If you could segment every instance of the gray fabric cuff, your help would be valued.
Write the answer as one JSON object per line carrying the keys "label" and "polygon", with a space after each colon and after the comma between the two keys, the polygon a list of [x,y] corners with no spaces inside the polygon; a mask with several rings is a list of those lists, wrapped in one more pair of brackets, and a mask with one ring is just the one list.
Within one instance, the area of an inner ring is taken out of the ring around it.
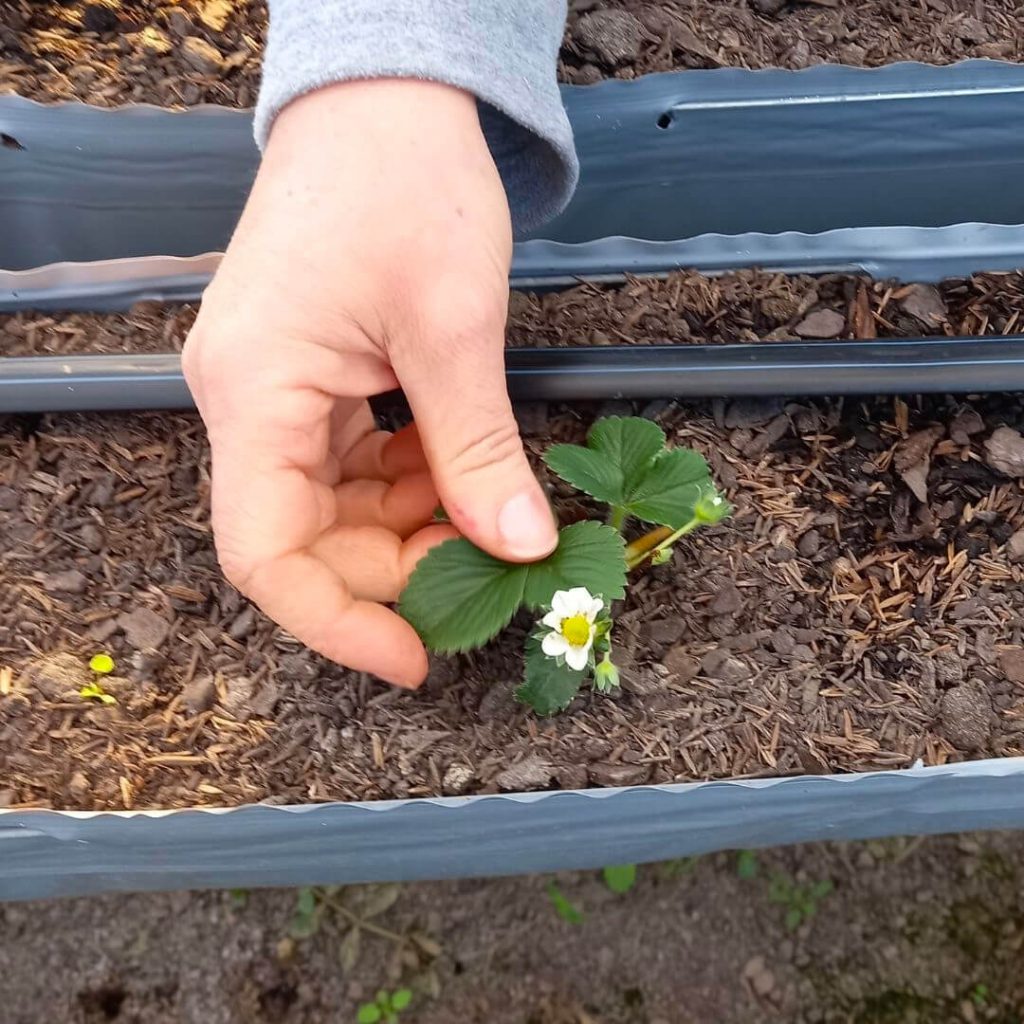
{"label": "gray fabric cuff", "polygon": [[294,97],[338,81],[384,77],[420,78],[449,84],[473,93],[479,100],[481,126],[504,183],[517,235],[527,232],[558,214],[569,201],[579,176],[571,129],[560,99],[555,68],[566,15],[566,0],[271,0],[271,22],[255,119],[256,142],[263,148],[276,114]]}

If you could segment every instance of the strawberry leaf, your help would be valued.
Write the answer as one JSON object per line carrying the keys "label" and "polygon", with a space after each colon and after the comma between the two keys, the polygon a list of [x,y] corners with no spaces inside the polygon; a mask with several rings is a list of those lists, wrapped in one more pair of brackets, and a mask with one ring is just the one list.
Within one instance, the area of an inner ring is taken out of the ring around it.
{"label": "strawberry leaf", "polygon": [[564,528],[560,532],[559,546],[553,554],[543,561],[530,564],[523,596],[523,604],[533,610],[549,605],[555,591],[584,586],[592,595],[604,597],[606,604],[625,596],[626,569],[624,541],[615,529],[593,521],[584,521]]}
{"label": "strawberry leaf", "polygon": [[532,637],[527,641],[525,655],[524,683],[515,691],[516,698],[542,716],[551,715],[568,707],[585,680],[587,670],[575,670],[543,653],[540,641]]}
{"label": "strawberry leaf", "polygon": [[583,587],[609,602],[624,596],[626,571],[624,545],[616,531],[602,524],[586,521],[562,529],[558,547],[547,559],[531,564],[506,563],[482,551],[463,538],[448,541],[432,549],[417,565],[400,599],[400,610],[431,650],[444,654],[480,647],[503,629],[523,604],[534,609],[549,603],[556,590]]}
{"label": "strawberry leaf", "polygon": [[527,571],[523,565],[502,562],[476,547],[467,540],[460,538],[447,541],[430,550],[419,562],[400,598],[399,613],[410,622],[430,649],[440,653],[454,653],[482,646],[508,624],[522,603]]}
{"label": "strawberry leaf", "polygon": [[698,452],[688,449],[670,449],[660,454],[649,467],[645,476],[630,494],[626,507],[630,513],[645,521],[678,529],[694,518],[695,507],[700,499],[712,486],[709,465]]}
{"label": "strawberry leaf", "polygon": [[587,447],[609,459],[620,470],[624,490],[623,497],[629,494],[646,475],[649,465],[665,449],[666,437],[661,428],[651,421],[640,417],[609,417],[598,420],[588,433]]}
{"label": "strawberry leaf", "polygon": [[666,449],[664,432],[656,424],[641,418],[610,417],[597,422],[589,432],[586,447],[562,444],[551,447],[544,458],[548,466],[570,484],[614,508],[613,522],[618,525],[629,514],[647,522],[677,529],[693,519],[695,508],[702,497],[712,486],[708,465],[700,454],[687,448]]}

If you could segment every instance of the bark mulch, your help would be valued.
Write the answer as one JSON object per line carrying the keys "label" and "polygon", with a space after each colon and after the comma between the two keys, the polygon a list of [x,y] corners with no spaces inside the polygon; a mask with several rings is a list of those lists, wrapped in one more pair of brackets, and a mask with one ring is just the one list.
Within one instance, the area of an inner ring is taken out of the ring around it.
{"label": "bark mulch", "polygon": [[[884,281],[849,275],[786,275],[749,270],[710,277],[690,271],[675,273],[663,280],[631,279],[619,286],[585,284],[569,290],[541,294],[511,293],[507,337],[509,345],[535,347],[628,344],[726,343],[934,336],[989,336],[1024,332],[1024,272],[981,273],[967,279],[950,279],[937,286]],[[139,303],[128,314],[42,314],[29,311],[0,317],[0,356],[179,351],[195,317],[195,306],[183,305],[169,309],[155,303]]]}
{"label": "bark mulch", "polygon": [[[208,526],[208,455],[199,419],[185,415],[10,417],[0,434],[0,804],[84,809],[363,799],[893,768],[1024,752],[1024,399],[993,398],[810,402],[650,403],[636,410],[661,422],[674,442],[702,449],[737,507],[733,519],[680,545],[671,564],[644,572],[616,620],[625,685],[614,699],[585,693],[562,716],[541,721],[513,702],[524,622],[483,651],[436,663],[427,685],[409,696],[313,656],[251,607],[219,575]],[[537,405],[519,410],[529,449],[537,458],[551,440],[580,439],[594,416],[635,411],[628,402],[598,407]],[[124,345],[128,318],[68,317],[35,332],[88,350],[101,322],[115,345]],[[90,678],[85,661],[101,649],[115,656],[114,707],[83,702],[76,691]],[[161,348],[184,332],[182,311],[140,313]],[[577,498],[544,474],[564,522],[586,513]]]}
{"label": "bark mulch", "polygon": [[[954,0],[864,0],[855,4],[832,0],[791,3],[786,0],[669,0],[659,3],[639,3],[634,0],[572,0],[558,69],[564,81],[582,84],[675,69],[729,66],[803,68],[822,61],[872,67],[906,59],[941,64],[972,57],[1024,60],[1024,35],[1019,31],[1024,9],[1018,0],[959,3]],[[0,92],[15,92],[44,102],[76,98],[102,107],[143,101],[173,108],[206,102],[246,108],[255,102],[267,21],[266,0],[0,0]]]}

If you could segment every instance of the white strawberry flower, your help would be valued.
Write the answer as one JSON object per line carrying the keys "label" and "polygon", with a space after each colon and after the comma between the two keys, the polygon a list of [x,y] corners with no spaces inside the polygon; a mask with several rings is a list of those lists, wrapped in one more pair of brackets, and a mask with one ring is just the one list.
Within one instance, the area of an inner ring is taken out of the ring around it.
{"label": "white strawberry flower", "polygon": [[587,667],[596,632],[595,620],[605,606],[602,598],[592,596],[585,587],[577,587],[566,591],[558,591],[552,596],[551,609],[540,621],[550,630],[542,639],[543,654],[553,658],[562,657],[571,669],[581,671]]}

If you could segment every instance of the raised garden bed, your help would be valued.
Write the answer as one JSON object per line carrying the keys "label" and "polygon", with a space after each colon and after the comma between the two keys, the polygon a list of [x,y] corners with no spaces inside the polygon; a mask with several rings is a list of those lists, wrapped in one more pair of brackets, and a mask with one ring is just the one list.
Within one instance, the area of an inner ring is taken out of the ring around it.
{"label": "raised garden bed", "polygon": [[[581,157],[581,184],[569,208],[540,234],[516,244],[512,281],[523,286],[564,285],[580,278],[621,280],[624,272],[663,274],[685,265],[710,273],[754,265],[780,271],[865,271],[880,279],[931,280],[989,270],[1009,270],[1024,265],[1024,234],[1016,193],[1004,186],[1024,168],[1024,128],[1019,97],[1024,88],[1024,68],[991,61],[973,61],[946,68],[909,63],[871,70],[830,66],[799,71],[723,69],[654,76],[590,88],[567,87],[565,97]],[[0,213],[10,228],[0,240],[0,308],[125,308],[140,297],[198,297],[237,218],[256,163],[248,114],[217,106],[176,113],[143,106],[106,110],[78,104],[43,106],[22,98],[0,96],[0,130],[16,142],[0,158]],[[174,174],[153,175],[153,166],[174,167]],[[751,174],[751,152],[757,152],[757,174]],[[812,140],[815,153],[798,157]]]}
{"label": "raised garden bed", "polygon": [[[561,717],[539,720],[512,700],[525,621],[481,652],[436,662],[425,688],[409,696],[310,655],[222,581],[208,535],[206,445],[194,415],[11,416],[0,440],[0,805],[0,898],[189,885],[277,884],[469,875],[618,863],[804,839],[1015,826],[1024,823],[1024,682],[1021,400],[940,394],[926,398],[561,404],[554,400],[520,407],[521,425],[536,459],[552,440],[580,440],[594,416],[637,411],[704,453],[737,506],[733,519],[678,546],[672,562],[646,571],[619,614],[625,686],[613,698],[585,691]],[[1024,233],[1009,181],[1021,165],[1020,68],[980,61],[947,68],[720,70],[566,91],[585,172],[576,202],[545,236],[517,247],[514,280],[546,285],[695,266],[708,273],[767,266],[716,280],[698,274],[513,298],[509,341],[555,359],[583,395],[580,357],[669,342],[671,352],[784,353],[793,338],[839,360],[830,337],[882,352],[926,352],[908,337],[954,338],[1009,371],[1019,330],[1020,275],[970,274],[1024,265]],[[14,96],[0,101],[0,203],[6,224],[0,308],[127,309],[138,296],[197,296],[233,221],[254,164],[246,114],[228,108],[184,113],[37,105]],[[925,24],[916,5],[794,6],[767,17],[760,6],[573,4],[561,70],[571,82],[720,63],[806,65],[815,57],[871,65],[898,55],[931,61],[1019,56],[1011,6],[998,4],[981,19],[937,6]],[[6,3],[20,21],[2,36],[1,87],[41,101],[85,94],[111,106],[128,102],[248,104],[260,43],[260,7],[237,4],[218,30],[214,2],[116,9],[117,24],[74,42],[76,16],[110,20],[108,4],[48,8]],[[176,351],[192,312],[139,307],[118,317],[23,312],[3,320],[5,354],[119,352]],[[189,160],[189,196],[134,170],[133,156],[165,152]],[[122,15],[157,26],[172,42],[127,93],[139,57]],[[102,649],[114,655],[113,706],[83,702],[87,658]],[[932,391],[973,360],[951,342],[938,376],[919,375]],[[587,511],[537,464],[565,522]],[[119,211],[95,223],[90,207],[115,190]],[[882,283],[892,275],[908,282],[960,278],[935,288]],[[604,52],[616,23],[627,50]],[[68,207],[68,171],[80,202]],[[43,214],[59,195],[61,219]],[[833,272],[815,279],[773,272]]]}
{"label": "raised garden bed", "polygon": [[[645,408],[677,442],[702,449],[738,507],[730,522],[681,546],[671,565],[649,570],[619,619],[629,638],[627,679],[621,699],[582,697],[566,715],[540,724],[510,699],[516,673],[504,641],[474,655],[438,661],[427,687],[411,697],[351,675],[303,650],[245,603],[218,575],[207,526],[205,448],[199,421],[191,417],[9,420],[0,451],[0,491],[5,541],[0,647],[13,693],[0,702],[0,771],[7,805],[87,809],[369,799],[879,769],[1019,753],[1024,704],[1023,590],[1024,495],[1013,475],[1024,445],[999,427],[1024,425],[1024,405],[1007,397],[962,401],[940,398],[912,402],[740,402],[684,407],[661,401]],[[4,330],[40,352],[50,338],[83,352],[143,329],[153,338],[180,339],[188,313],[151,311],[128,317],[9,318]],[[596,409],[535,406],[520,411],[530,450],[538,456],[551,440],[580,439]],[[90,652],[109,648],[118,665],[116,708],[93,707],[76,698]],[[530,307],[533,337],[565,311],[549,297]],[[585,509],[547,477],[565,522]],[[609,295],[594,291],[590,303],[597,318]]]}

